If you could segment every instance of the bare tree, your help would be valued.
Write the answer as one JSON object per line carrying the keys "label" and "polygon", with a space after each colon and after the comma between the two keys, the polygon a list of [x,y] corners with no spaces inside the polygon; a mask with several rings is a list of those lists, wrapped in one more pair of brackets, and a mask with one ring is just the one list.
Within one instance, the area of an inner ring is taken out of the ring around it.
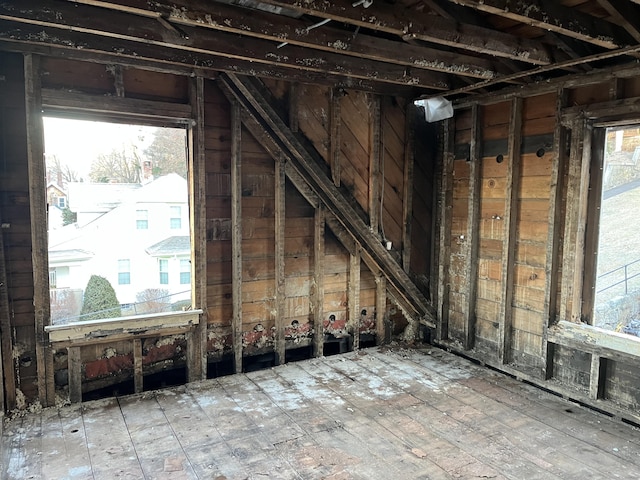
{"label": "bare tree", "polygon": [[66,188],[67,184],[71,182],[79,182],[81,180],[77,172],[71,168],[68,164],[64,163],[55,155],[49,158],[48,157],[46,162],[47,178],[47,182],[55,182],[59,187]]}
{"label": "bare tree", "polygon": [[119,151],[114,149],[109,154],[102,154],[92,163],[89,175],[91,181],[99,183],[140,183],[141,179],[141,162],[139,157],[135,148],[129,153],[124,150]]}
{"label": "bare tree", "polygon": [[171,173],[176,173],[186,179],[187,173],[186,148],[186,130],[179,128],[164,128],[156,130],[153,142],[146,148],[144,152],[148,160],[152,161],[152,171],[155,178]]}

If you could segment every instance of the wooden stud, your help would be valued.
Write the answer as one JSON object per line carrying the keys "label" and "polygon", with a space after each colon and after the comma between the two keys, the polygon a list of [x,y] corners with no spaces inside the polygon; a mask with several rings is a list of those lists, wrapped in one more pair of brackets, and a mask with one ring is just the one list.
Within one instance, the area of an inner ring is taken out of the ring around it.
{"label": "wooden stud", "polygon": [[14,409],[16,405],[16,383],[15,372],[12,354],[12,330],[10,320],[11,319],[8,292],[8,284],[4,243],[4,228],[0,228],[0,379],[2,382],[3,389],[0,395],[0,412],[8,411]]}
{"label": "wooden stud", "polygon": [[236,101],[232,102],[231,117],[231,210],[232,236],[232,299],[233,307],[232,332],[234,359],[234,373],[242,373],[242,367],[242,268],[242,242],[241,169],[241,117],[240,106]]}
{"label": "wooden stud", "polygon": [[360,247],[356,245],[356,253],[350,254],[349,271],[348,292],[349,320],[350,326],[349,330],[353,333],[353,350],[359,350],[360,322],[361,319],[360,308],[361,260]]}
{"label": "wooden stud", "polygon": [[276,365],[285,363],[286,344],[285,339],[285,305],[286,295],[285,288],[286,284],[285,275],[285,228],[286,220],[285,215],[286,209],[285,201],[286,193],[285,158],[280,158],[275,163],[275,253],[276,311],[275,323],[276,331],[275,345],[276,349]]}
{"label": "wooden stud", "polygon": [[511,103],[511,117],[509,129],[508,148],[509,163],[507,169],[504,222],[503,245],[503,250],[501,268],[502,272],[501,285],[502,290],[501,295],[499,319],[500,324],[499,341],[499,358],[503,364],[510,363],[512,346],[512,333],[513,297],[515,278],[515,258],[517,226],[518,196],[520,185],[521,156],[520,151],[522,124],[522,98],[514,97]]}
{"label": "wooden stud", "polygon": [[313,315],[314,323],[314,356],[319,357],[323,356],[324,337],[324,311],[323,307],[324,297],[324,276],[325,254],[325,217],[324,208],[321,204],[315,211],[314,222],[314,288],[312,294]]}
{"label": "wooden stud", "polygon": [[203,311],[198,325],[195,331],[188,335],[187,356],[187,373],[189,382],[207,378],[207,289],[206,272],[207,268],[206,247],[206,170],[205,139],[204,79],[198,76],[190,82],[190,100],[195,124],[189,131],[189,144],[188,175],[190,191],[190,220],[191,242],[191,256],[193,268],[192,277],[192,305]]}
{"label": "wooden stud", "polygon": [[479,238],[479,211],[481,180],[481,144],[479,106],[475,104],[472,108],[472,120],[470,147],[470,161],[467,228],[464,241],[466,245],[465,274],[467,281],[466,301],[464,307],[465,322],[463,343],[465,349],[472,349],[474,344],[476,320],[475,309],[477,289],[478,256]]}
{"label": "wooden stud", "polygon": [[600,214],[601,210],[605,154],[606,128],[595,128],[592,133],[589,187],[586,226],[586,235],[584,251],[584,257],[581,319],[589,324],[593,324],[593,316],[595,304],[597,273],[597,263],[599,246]]}
{"label": "wooden stud", "polygon": [[82,402],[82,371],[81,348],[82,347],[76,346],[68,348],[68,369],[69,401],[72,403],[78,403]]}
{"label": "wooden stud", "polygon": [[31,223],[32,261],[34,285],[34,302],[35,316],[34,329],[37,365],[38,391],[40,403],[46,407],[55,401],[47,397],[52,388],[47,386],[47,382],[53,383],[53,363],[47,365],[45,352],[48,342],[44,327],[50,320],[50,305],[49,284],[46,188],[45,184],[44,137],[42,118],[42,106],[40,94],[40,69],[38,56],[27,54],[24,58],[25,92],[27,123],[27,146],[29,181],[29,191]]}
{"label": "wooden stud", "polygon": [[604,397],[604,386],[605,374],[606,358],[603,358],[596,353],[592,353],[591,356],[590,379],[589,384],[589,397],[595,401]]}
{"label": "wooden stud", "polygon": [[113,67],[114,85],[115,93],[117,97],[124,98],[125,96],[124,80],[123,75],[123,70],[121,65],[114,65]]}
{"label": "wooden stud", "polygon": [[442,169],[440,177],[438,201],[438,215],[439,219],[438,244],[439,242],[437,269],[437,312],[438,316],[436,330],[436,336],[439,341],[448,340],[449,296],[451,241],[453,186],[454,154],[455,122],[452,118],[443,122],[443,146]]}
{"label": "wooden stud", "polygon": [[134,374],[134,389],[135,393],[141,393],[143,390],[143,365],[142,344],[142,340],[139,338],[133,338],[133,352]]}
{"label": "wooden stud", "polygon": [[370,229],[376,236],[379,230],[381,199],[381,181],[380,174],[381,152],[380,138],[381,128],[381,116],[380,112],[381,108],[380,99],[379,95],[370,95],[369,110],[369,192],[368,207]]}
{"label": "wooden stud", "polygon": [[289,127],[292,132],[297,133],[299,129],[298,108],[299,110],[299,87],[298,83],[293,82],[290,86],[289,91]]}
{"label": "wooden stud", "polygon": [[340,134],[341,130],[341,108],[340,103],[342,95],[339,89],[330,89],[330,162],[332,179],[335,186],[340,188],[341,178],[341,164],[340,160],[341,152],[341,138]]}
{"label": "wooden stud", "polygon": [[567,131],[561,122],[561,114],[567,98],[567,90],[559,89],[557,94],[556,109],[556,125],[554,136],[553,155],[550,178],[548,226],[545,261],[545,278],[543,316],[544,320],[543,331],[542,356],[545,360],[542,375],[545,380],[551,378],[553,367],[553,344],[548,343],[548,328],[557,321],[557,295],[559,283],[557,272],[559,261],[559,250],[560,246],[559,233],[562,229],[564,212],[563,203],[563,191],[562,184],[567,158],[566,151]]}
{"label": "wooden stud", "polygon": [[563,246],[561,295],[560,310],[560,320],[565,320],[573,322],[580,322],[581,314],[582,275],[584,260],[584,246],[589,170],[590,163],[588,157],[590,150],[591,136],[588,132],[587,122],[579,117],[571,124],[571,146],[567,176],[565,221],[564,226],[564,242]]}
{"label": "wooden stud", "polygon": [[411,241],[412,211],[413,189],[414,165],[414,128],[412,119],[413,109],[413,105],[408,101],[405,110],[404,160],[403,183],[403,216],[402,245],[402,266],[408,274],[410,269],[411,249]]}
{"label": "wooden stud", "polygon": [[387,319],[386,314],[387,293],[386,290],[386,278],[382,275],[375,276],[376,288],[376,344],[379,345],[385,343],[386,335],[386,327],[385,323]]}

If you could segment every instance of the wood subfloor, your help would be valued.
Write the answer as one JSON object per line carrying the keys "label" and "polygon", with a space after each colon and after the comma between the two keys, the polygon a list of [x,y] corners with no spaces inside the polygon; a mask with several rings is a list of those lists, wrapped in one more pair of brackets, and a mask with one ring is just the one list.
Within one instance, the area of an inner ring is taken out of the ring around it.
{"label": "wood subfloor", "polygon": [[437,349],[383,351],[370,349],[359,352],[293,363],[271,369],[209,380],[169,389],[57,408],[50,408],[4,422],[2,437],[2,478],[9,479],[341,479],[471,479],[475,478],[516,479],[640,479],[640,430],[568,402],[520,382]]}

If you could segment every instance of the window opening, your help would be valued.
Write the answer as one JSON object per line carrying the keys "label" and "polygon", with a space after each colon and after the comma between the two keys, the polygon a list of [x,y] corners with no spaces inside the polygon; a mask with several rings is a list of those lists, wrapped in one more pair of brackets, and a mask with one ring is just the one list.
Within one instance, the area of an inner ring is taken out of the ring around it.
{"label": "window opening", "polygon": [[610,330],[640,336],[640,243],[637,238],[637,213],[640,209],[640,126],[620,128],[610,128],[606,130],[602,172],[602,191],[599,218],[597,262],[593,319],[593,325]]}
{"label": "window opening", "polygon": [[[182,217],[189,208],[187,176],[187,132],[185,128],[171,128],[44,116],[46,180],[48,207],[48,236],[51,318],[52,324],[65,324],[77,321],[180,310],[191,301],[190,276],[191,247],[189,225]],[[113,290],[116,306],[96,313],[88,311],[86,293],[90,283],[98,287]],[[180,282],[170,283],[170,272],[180,273]]]}

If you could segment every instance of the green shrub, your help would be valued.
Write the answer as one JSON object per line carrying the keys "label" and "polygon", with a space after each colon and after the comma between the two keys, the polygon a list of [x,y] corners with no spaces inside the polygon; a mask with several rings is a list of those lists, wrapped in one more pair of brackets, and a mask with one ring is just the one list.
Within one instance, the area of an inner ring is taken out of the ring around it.
{"label": "green shrub", "polygon": [[121,308],[114,289],[110,283],[106,278],[96,275],[91,275],[84,293],[84,299],[81,314],[81,320],[93,320],[105,318],[121,317]]}

